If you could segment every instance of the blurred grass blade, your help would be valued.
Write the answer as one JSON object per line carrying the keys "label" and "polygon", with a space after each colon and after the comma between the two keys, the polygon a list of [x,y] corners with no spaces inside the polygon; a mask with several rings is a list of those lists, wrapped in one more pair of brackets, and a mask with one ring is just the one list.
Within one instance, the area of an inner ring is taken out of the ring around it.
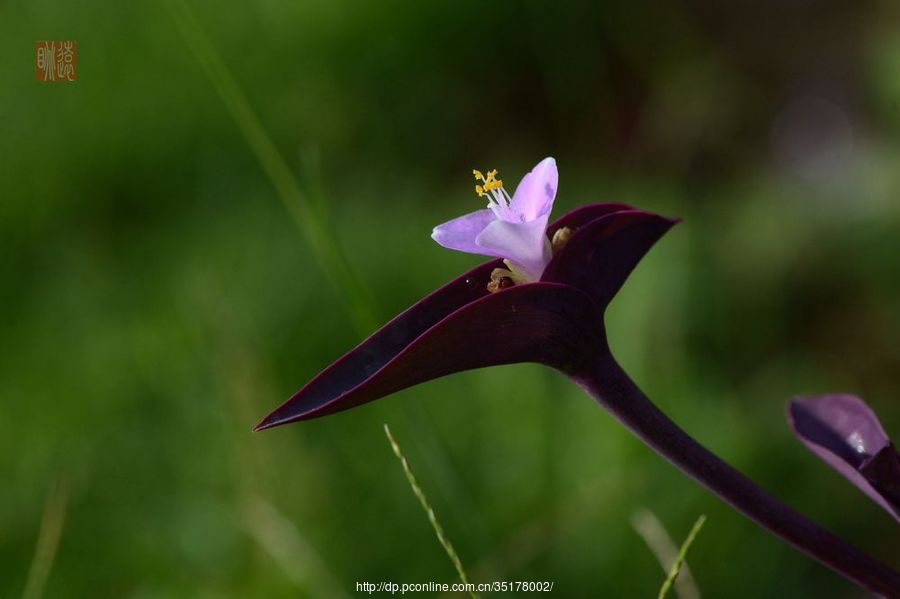
{"label": "blurred grass blade", "polygon": [[[384,424],[385,433],[394,453],[401,462],[404,472],[412,490],[418,499],[426,513],[440,543],[443,547],[454,566],[462,583],[468,585],[470,582],[459,558],[451,543],[447,538],[442,527],[437,518],[433,509],[424,492],[420,486],[406,458],[391,433],[388,425]],[[476,598],[479,596],[474,592],[470,592],[471,597]]]}
{"label": "blurred grass blade", "polygon": [[[301,167],[309,183],[310,193],[304,193],[287,163],[264,128],[247,98],[185,0],[167,0],[169,11],[180,32],[243,134],[276,190],[277,194],[308,241],[320,266],[335,288],[360,336],[364,337],[373,331],[379,323],[374,296],[350,264],[328,227],[327,206],[319,169],[319,159],[314,147],[306,146],[301,156]],[[430,443],[430,449],[438,456],[444,452],[438,443]],[[409,409],[406,403],[400,402],[404,417],[409,419]],[[460,478],[445,476],[445,488]],[[436,435],[424,435],[434,440]]]}
{"label": "blurred grass blade", "polygon": [[658,599],[663,599],[671,588],[681,569],[685,561],[688,552],[693,543],[703,526],[706,520],[705,515],[701,515],[694,524],[692,528],[680,549],[677,557],[675,561],[672,565],[667,578],[664,582],[659,592]]}
{"label": "blurred grass blade", "polygon": [[43,596],[44,589],[56,555],[63,528],[66,514],[68,497],[68,489],[65,482],[59,479],[54,481],[50,489],[46,500],[34,556],[29,571],[25,588],[22,595],[23,599],[38,599]]}
{"label": "blurred grass blade", "polygon": [[243,510],[247,531],[274,560],[281,568],[287,577],[301,590],[313,591],[312,596],[328,597],[343,599],[351,596],[341,589],[341,585],[311,544],[303,537],[296,525],[285,516],[272,504],[260,496],[252,496],[247,501]]}
{"label": "blurred grass blade", "polygon": [[168,7],[177,27],[238,126],[276,190],[277,194],[307,239],[318,262],[337,290],[360,334],[368,334],[377,324],[373,296],[352,267],[325,224],[321,211],[316,210],[301,188],[290,168],[261,123],[246,96],[191,10],[185,0],[169,0]]}
{"label": "blurred grass blade", "polygon": [[[656,558],[664,572],[668,574],[670,565],[678,559],[678,549],[655,514],[647,509],[639,509],[632,514],[631,523],[636,532],[640,535]],[[683,562],[680,573],[674,581],[674,590],[680,599],[700,599],[700,594],[687,563]]]}

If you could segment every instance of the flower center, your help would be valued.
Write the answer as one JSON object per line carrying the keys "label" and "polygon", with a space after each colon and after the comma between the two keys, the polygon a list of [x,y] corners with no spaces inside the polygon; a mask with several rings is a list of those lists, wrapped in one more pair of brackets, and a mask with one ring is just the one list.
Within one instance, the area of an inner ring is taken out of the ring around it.
{"label": "flower center", "polygon": [[488,171],[486,176],[479,170],[473,169],[474,180],[482,182],[475,185],[475,190],[479,197],[488,197],[488,208],[492,210],[497,217],[511,220],[514,215],[510,207],[511,199],[509,195],[503,187],[503,180],[497,179],[498,171],[495,169]]}

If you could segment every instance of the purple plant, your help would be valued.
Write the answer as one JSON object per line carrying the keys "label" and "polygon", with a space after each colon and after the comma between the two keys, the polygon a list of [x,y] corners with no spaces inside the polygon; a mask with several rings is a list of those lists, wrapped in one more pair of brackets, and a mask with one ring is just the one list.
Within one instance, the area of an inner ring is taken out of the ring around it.
{"label": "purple plant", "polygon": [[775,498],[705,448],[676,425],[646,397],[614,360],[607,343],[603,318],[607,306],[645,253],[678,221],[620,204],[602,203],[583,206],[546,225],[557,188],[556,164],[548,157],[524,178],[511,198],[493,170],[485,176],[475,170],[478,195],[489,195],[489,207],[436,227],[432,238],[445,247],[498,257],[471,270],[420,300],[319,374],[258,424],[256,431],[342,411],[438,377],[470,369],[521,362],[534,362],[551,366],[569,377],[649,446],[755,522],[866,589],[887,596],[900,596],[900,574],[825,530]]}

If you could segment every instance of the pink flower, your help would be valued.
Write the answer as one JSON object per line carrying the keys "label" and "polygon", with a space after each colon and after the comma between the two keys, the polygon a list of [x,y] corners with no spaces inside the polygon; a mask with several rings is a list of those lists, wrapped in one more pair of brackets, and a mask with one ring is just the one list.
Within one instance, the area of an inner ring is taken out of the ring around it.
{"label": "pink flower", "polygon": [[477,170],[473,171],[477,181],[476,190],[480,197],[488,196],[487,208],[470,213],[437,226],[433,229],[432,238],[443,247],[470,253],[502,258],[511,272],[516,282],[531,282],[538,281],[552,256],[551,245],[546,233],[548,221],[558,187],[558,174],[555,160],[548,156],[521,180],[512,197],[504,190],[502,181],[496,178],[497,171],[489,171],[486,176]]}

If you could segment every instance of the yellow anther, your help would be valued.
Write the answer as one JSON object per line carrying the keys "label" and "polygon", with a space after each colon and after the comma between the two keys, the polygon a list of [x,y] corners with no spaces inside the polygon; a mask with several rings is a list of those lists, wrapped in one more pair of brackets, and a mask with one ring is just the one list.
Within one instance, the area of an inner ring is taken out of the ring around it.
{"label": "yellow anther", "polygon": [[498,189],[502,189],[503,185],[502,181],[496,178],[499,172],[495,169],[488,171],[486,176],[480,171],[476,169],[472,171],[476,181],[481,181],[484,185],[476,185],[475,190],[479,197],[484,196],[486,192]]}

